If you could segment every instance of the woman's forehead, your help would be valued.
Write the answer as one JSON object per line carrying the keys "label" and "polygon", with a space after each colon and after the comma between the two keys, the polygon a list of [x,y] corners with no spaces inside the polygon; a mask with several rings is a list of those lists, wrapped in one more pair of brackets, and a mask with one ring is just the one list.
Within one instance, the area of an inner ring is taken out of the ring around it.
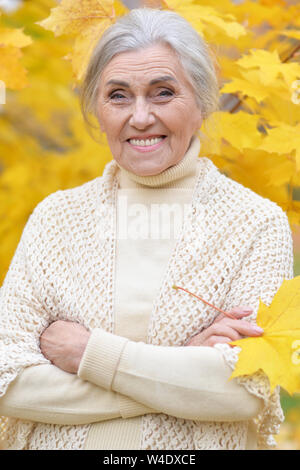
{"label": "woman's forehead", "polygon": [[157,81],[163,78],[170,81],[179,82],[185,80],[184,72],[181,64],[176,54],[170,47],[160,44],[147,47],[147,48],[134,51],[124,52],[116,55],[107,65],[103,70],[101,82],[105,86],[110,86],[115,82],[122,81],[127,84],[136,80],[144,82],[153,85]]}

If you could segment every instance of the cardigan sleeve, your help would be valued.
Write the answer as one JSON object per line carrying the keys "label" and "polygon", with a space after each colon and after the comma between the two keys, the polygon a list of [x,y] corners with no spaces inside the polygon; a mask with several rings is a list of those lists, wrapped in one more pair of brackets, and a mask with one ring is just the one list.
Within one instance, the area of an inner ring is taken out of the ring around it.
{"label": "cardigan sleeve", "polygon": [[88,424],[116,418],[128,418],[156,411],[146,406],[118,393],[107,390],[82,380],[75,375],[67,373],[51,364],[44,364],[25,368],[9,386],[6,392],[0,399],[0,415],[33,421],[52,424],[73,425]]}
{"label": "cardigan sleeve", "polygon": [[35,241],[44,242],[44,229],[41,220],[42,202],[36,206],[28,220],[16,249],[0,291],[0,415],[35,421],[57,424],[81,424],[121,417],[125,418],[144,414],[150,411],[147,407],[135,402],[129,398],[86,383],[74,375],[65,372],[52,365],[41,353],[39,345],[39,339],[42,332],[51,322],[51,314],[48,310],[35,285],[31,273],[32,269],[28,255],[28,244],[36,257],[38,254],[38,246]]}
{"label": "cardigan sleeve", "polygon": [[78,374],[82,379],[89,381],[108,390],[114,390],[161,412],[180,418],[207,421],[233,421],[246,420],[257,415],[261,406],[261,400],[253,396],[242,387],[237,384],[236,380],[228,381],[232,371],[225,363],[220,352],[211,347],[165,347],[127,340],[124,345],[124,338],[100,329],[94,329],[90,337],[79,367]]}

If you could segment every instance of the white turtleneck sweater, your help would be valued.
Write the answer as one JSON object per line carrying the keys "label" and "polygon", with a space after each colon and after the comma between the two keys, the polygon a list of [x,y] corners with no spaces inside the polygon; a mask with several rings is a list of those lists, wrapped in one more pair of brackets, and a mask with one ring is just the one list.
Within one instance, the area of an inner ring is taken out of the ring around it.
{"label": "white turtleneck sweater", "polygon": [[[115,297],[115,330],[113,334],[98,329],[93,330],[78,371],[78,376],[66,373],[51,365],[43,365],[28,367],[13,381],[5,395],[0,399],[0,414],[41,422],[59,424],[73,424],[92,423],[84,449],[140,449],[142,414],[160,412],[185,417],[190,413],[190,419],[209,421],[230,421],[249,420],[259,412],[262,402],[234,380],[228,381],[232,371],[215,348],[202,347],[203,362],[193,361],[193,348],[166,348],[147,344],[147,331],[153,300],[157,294],[175,240],[174,219],[167,214],[158,224],[154,216],[141,221],[142,214],[151,214],[151,208],[164,204],[175,204],[175,209],[182,210],[190,202],[197,175],[200,143],[196,137],[183,159],[176,165],[155,176],[140,177],[119,167],[118,175],[119,187],[118,192]],[[256,445],[255,429],[249,429],[247,448],[254,449]],[[152,236],[146,237],[145,224],[152,229]],[[159,235],[169,233],[170,237],[160,238]]]}

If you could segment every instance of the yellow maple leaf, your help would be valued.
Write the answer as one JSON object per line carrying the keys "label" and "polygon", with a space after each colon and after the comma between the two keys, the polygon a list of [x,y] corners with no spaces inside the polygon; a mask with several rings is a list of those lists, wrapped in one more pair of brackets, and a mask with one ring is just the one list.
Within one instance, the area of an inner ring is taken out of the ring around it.
{"label": "yellow maple leaf", "polygon": [[[292,103],[292,94],[294,89],[295,100],[297,100],[299,94],[297,86],[298,82],[295,79],[290,83],[294,83],[294,88],[286,82],[290,81],[291,77],[295,77],[290,69],[285,71],[286,72],[286,80],[284,80],[280,77],[275,78],[267,86],[262,78],[262,70],[257,70],[253,69],[245,70],[240,69],[238,73],[241,76],[233,76],[229,78],[232,80],[224,85],[221,90],[222,93],[239,93],[245,96],[253,98],[259,103],[269,98],[273,100],[277,98],[285,100],[289,103]],[[291,65],[298,65],[296,64],[288,64]],[[260,111],[263,107],[258,110]],[[299,72],[300,74],[300,67]]]}
{"label": "yellow maple leaf", "polygon": [[268,178],[269,182],[268,181],[267,185],[280,186],[291,181],[295,173],[295,167],[294,163],[290,160],[286,159],[283,155],[274,155],[274,158],[272,158],[272,164],[270,168],[266,170],[264,174]]}
{"label": "yellow maple leaf", "polygon": [[20,49],[13,47],[2,47],[0,50],[0,80],[4,82],[7,88],[15,90],[17,89],[21,89],[28,85],[27,77],[27,73],[23,66],[21,65],[20,60],[22,56]]}
{"label": "yellow maple leaf", "polygon": [[0,46],[13,46],[19,48],[25,47],[29,45],[33,42],[31,38],[25,34],[24,33],[22,28],[14,29],[8,28],[4,28],[4,27],[0,29]]}
{"label": "yellow maple leaf", "polygon": [[6,87],[12,89],[21,89],[28,85],[27,78],[27,73],[23,66],[21,65],[20,60],[22,56],[21,48],[25,47],[32,44],[32,39],[23,32],[23,28],[14,29],[1,26],[0,29],[0,80],[4,82]]}
{"label": "yellow maple leaf", "polygon": [[285,64],[281,62],[280,58],[277,51],[268,51],[260,49],[256,50],[250,50],[249,54],[245,55],[237,61],[237,65],[239,65],[246,69],[257,68],[259,69],[259,77],[262,84],[267,86],[273,83],[280,74],[282,74],[285,81],[289,86],[300,74],[300,66],[296,63]]}
{"label": "yellow maple leaf", "polygon": [[236,39],[247,34],[246,30],[242,25],[237,22],[235,17],[231,14],[225,13],[213,7],[199,4],[194,2],[194,0],[187,0],[183,2],[180,0],[161,0],[161,4],[163,8],[177,12],[193,25],[196,30],[201,34],[206,29],[214,28],[215,36],[218,30],[219,30],[223,37],[230,37]]}
{"label": "yellow maple leaf", "polygon": [[238,113],[218,112],[215,113],[216,117],[218,116],[220,121],[219,128],[221,131],[221,136],[233,146],[241,151],[246,148],[255,148],[262,142],[262,136],[258,129],[259,116],[250,114],[240,110]]}
{"label": "yellow maple leaf", "polygon": [[280,127],[273,128],[267,130],[268,135],[263,139],[262,143],[259,147],[259,149],[264,150],[271,153],[290,153],[295,151],[296,165],[297,172],[300,170],[300,124],[293,126],[288,125],[284,123],[281,123]]}
{"label": "yellow maple leaf", "polygon": [[255,98],[257,101],[259,103],[268,97],[270,92],[269,88],[249,79],[249,76],[244,78],[234,77],[222,87],[221,92],[224,93],[235,93],[239,92],[243,95],[246,95]]}
{"label": "yellow maple leaf", "polygon": [[74,49],[65,58],[71,61],[76,80],[80,80],[83,76],[93,50],[96,44],[106,29],[115,22],[117,18],[128,11],[119,1],[109,0],[62,0],[60,5],[52,9],[49,17],[36,23],[46,29],[54,32],[55,36],[66,35],[70,35],[75,38]]}
{"label": "yellow maple leaf", "polygon": [[92,25],[100,21],[112,18],[114,14],[113,9],[114,0],[62,0],[60,5],[51,9],[51,13],[49,17],[41,21],[36,23],[45,28],[54,32],[56,37],[65,34],[69,34],[76,35],[84,31]]}
{"label": "yellow maple leaf", "polygon": [[87,31],[83,31],[81,35],[76,38],[73,48],[73,51],[66,55],[65,59],[70,61],[76,78],[79,80],[83,77],[88,65],[93,50],[104,31],[108,28],[111,24],[110,20],[104,20],[99,24],[93,25],[89,27]]}
{"label": "yellow maple leaf", "polygon": [[266,306],[260,299],[259,307],[257,317],[257,325],[264,329],[263,335],[259,337],[251,337],[229,343],[232,345],[239,346],[241,350],[238,357],[238,361],[230,379],[244,375],[251,375],[259,370],[263,370],[268,377],[270,382],[270,388],[271,394],[274,389],[278,385],[285,389],[289,394],[300,393],[300,275],[291,280],[284,280],[281,286],[274,297],[270,306]]}
{"label": "yellow maple leaf", "polygon": [[[264,100],[264,104],[259,111],[263,119],[268,122],[269,126],[276,127],[281,126],[282,122],[292,126],[300,122],[300,106],[295,103],[293,103],[291,93],[290,91],[290,100],[284,99],[278,96],[276,96],[272,93]],[[299,83],[299,88],[295,90],[295,97],[300,99],[300,81]]]}

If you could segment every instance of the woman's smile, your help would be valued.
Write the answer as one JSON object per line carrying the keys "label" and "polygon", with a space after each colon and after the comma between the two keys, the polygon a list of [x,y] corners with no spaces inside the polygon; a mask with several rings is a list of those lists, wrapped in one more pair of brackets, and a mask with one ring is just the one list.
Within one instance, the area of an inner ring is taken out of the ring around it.
{"label": "woman's smile", "polygon": [[144,137],[139,137],[131,138],[127,141],[132,148],[137,151],[142,153],[147,152],[151,152],[160,148],[163,144],[166,138],[166,136],[146,136]]}

